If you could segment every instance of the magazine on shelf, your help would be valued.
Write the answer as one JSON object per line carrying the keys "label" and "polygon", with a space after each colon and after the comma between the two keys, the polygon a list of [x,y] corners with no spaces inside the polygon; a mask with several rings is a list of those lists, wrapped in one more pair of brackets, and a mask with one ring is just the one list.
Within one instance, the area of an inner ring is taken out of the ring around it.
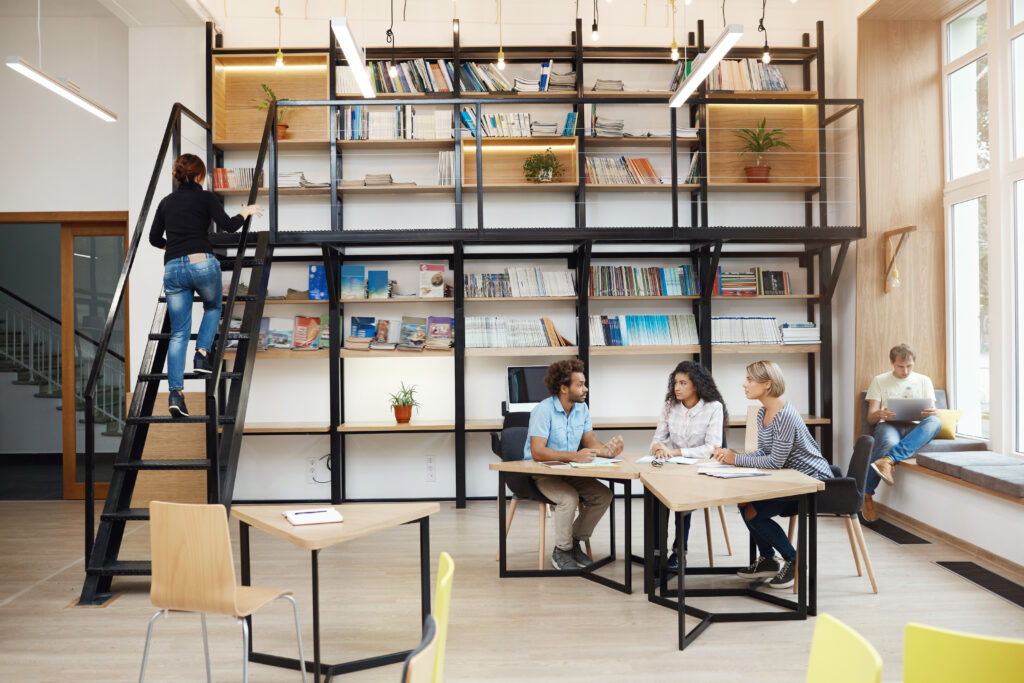
{"label": "magazine on shelf", "polygon": [[401,328],[398,346],[399,350],[421,350],[425,347],[427,336],[427,318],[410,316],[403,316],[401,320]]}
{"label": "magazine on shelf", "polygon": [[350,336],[360,338],[373,338],[376,326],[375,318],[371,316],[352,316],[350,326]]}
{"label": "magazine on shelf", "polygon": [[372,270],[367,272],[367,298],[372,299],[385,299],[389,298],[388,283],[388,276],[389,274],[387,270]]}
{"label": "magazine on shelf", "polygon": [[439,317],[429,316],[428,321],[426,348],[439,350],[448,349],[451,345],[452,339],[453,321],[453,317]]}
{"label": "magazine on shelf", "polygon": [[316,350],[319,346],[319,340],[321,329],[321,323],[319,317],[296,316],[294,320],[293,337],[293,349],[298,350]]}
{"label": "magazine on shelf", "polygon": [[381,319],[377,321],[374,338],[370,345],[370,349],[387,350],[394,350],[400,338],[400,334],[402,325],[401,320],[393,320]]}
{"label": "magazine on shelf", "polygon": [[325,269],[324,265],[310,265],[309,269],[308,288],[310,300],[324,300],[328,298],[328,293]]}
{"label": "magazine on shelf", "polygon": [[320,333],[318,346],[321,348],[329,348],[330,344],[330,320],[329,316],[322,316],[320,319]]}
{"label": "magazine on shelf", "polygon": [[418,296],[421,298],[443,298],[444,294],[444,280],[445,266],[441,264],[420,264],[419,269],[419,285]]}
{"label": "magazine on shelf", "polygon": [[341,268],[341,299],[362,299],[366,298],[365,289],[365,266],[343,265]]}
{"label": "magazine on shelf", "polygon": [[[238,318],[232,318],[229,325],[229,334],[234,333],[236,334],[241,332],[242,324],[242,319]],[[239,341],[237,338],[233,339],[229,337],[225,343],[225,349],[234,349],[238,347]]]}
{"label": "magazine on shelf", "polygon": [[263,317],[261,320],[257,344],[257,349],[259,352],[268,348],[269,326],[269,318]]}
{"label": "magazine on shelf", "polygon": [[292,349],[293,328],[294,322],[291,318],[280,318],[270,317],[268,327],[268,337],[267,347],[273,349]]}

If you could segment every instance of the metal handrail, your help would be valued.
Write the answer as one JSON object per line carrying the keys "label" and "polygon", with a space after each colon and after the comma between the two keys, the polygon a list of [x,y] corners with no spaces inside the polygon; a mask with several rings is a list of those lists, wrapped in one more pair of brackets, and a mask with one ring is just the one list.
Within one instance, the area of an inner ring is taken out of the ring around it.
{"label": "metal handrail", "polygon": [[[23,305],[29,308],[36,313],[61,326],[61,320],[55,317],[28,301],[19,296],[2,286],[0,286],[0,292],[8,296]],[[85,340],[94,345],[98,346],[100,342],[77,330],[74,331],[75,336]],[[113,351],[108,351],[108,353],[123,362],[124,358]]]}

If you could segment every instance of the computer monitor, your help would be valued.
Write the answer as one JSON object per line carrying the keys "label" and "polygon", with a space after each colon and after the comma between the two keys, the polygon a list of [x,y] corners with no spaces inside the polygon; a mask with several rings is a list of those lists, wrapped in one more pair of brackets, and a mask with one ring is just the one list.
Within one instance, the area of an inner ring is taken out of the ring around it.
{"label": "computer monitor", "polygon": [[530,411],[536,404],[545,399],[550,395],[543,380],[547,372],[547,366],[509,366],[507,370],[507,396],[509,412]]}

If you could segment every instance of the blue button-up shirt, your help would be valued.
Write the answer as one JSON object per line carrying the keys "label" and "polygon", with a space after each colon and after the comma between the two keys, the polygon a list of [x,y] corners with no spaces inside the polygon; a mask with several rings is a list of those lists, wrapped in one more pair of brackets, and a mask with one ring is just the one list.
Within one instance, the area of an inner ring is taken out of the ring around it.
{"label": "blue button-up shirt", "polygon": [[552,396],[538,404],[531,412],[527,439],[524,448],[524,460],[532,460],[531,437],[542,437],[547,439],[546,446],[557,451],[575,452],[579,449],[582,436],[593,429],[588,407],[586,403],[574,403],[570,413],[566,414],[557,396]]}

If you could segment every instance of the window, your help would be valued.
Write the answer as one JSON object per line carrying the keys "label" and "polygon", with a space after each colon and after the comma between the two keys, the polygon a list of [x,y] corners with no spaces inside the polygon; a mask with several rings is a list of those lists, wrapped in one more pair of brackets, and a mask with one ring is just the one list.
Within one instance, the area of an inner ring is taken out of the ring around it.
{"label": "window", "polygon": [[989,168],[988,56],[983,56],[950,74],[947,81],[949,173],[949,179],[953,180]]}
{"label": "window", "polygon": [[[1014,217],[1013,224],[1015,239],[1015,283],[1016,287],[1015,308],[1015,358],[1020,359],[1024,350],[1024,233],[1024,180],[1019,180],[1014,183]],[[1015,434],[1016,448],[1018,452],[1024,450],[1024,392],[1024,364],[1018,360],[1016,370],[1016,425]]]}
{"label": "window", "polygon": [[947,62],[951,62],[986,43],[987,39],[987,12],[985,3],[981,3],[963,13],[947,24]]}
{"label": "window", "polygon": [[[1014,158],[1024,157],[1024,35],[1013,40],[1011,44],[1011,77],[1013,112],[1013,124]],[[1019,1],[1024,5],[1024,0]]]}

